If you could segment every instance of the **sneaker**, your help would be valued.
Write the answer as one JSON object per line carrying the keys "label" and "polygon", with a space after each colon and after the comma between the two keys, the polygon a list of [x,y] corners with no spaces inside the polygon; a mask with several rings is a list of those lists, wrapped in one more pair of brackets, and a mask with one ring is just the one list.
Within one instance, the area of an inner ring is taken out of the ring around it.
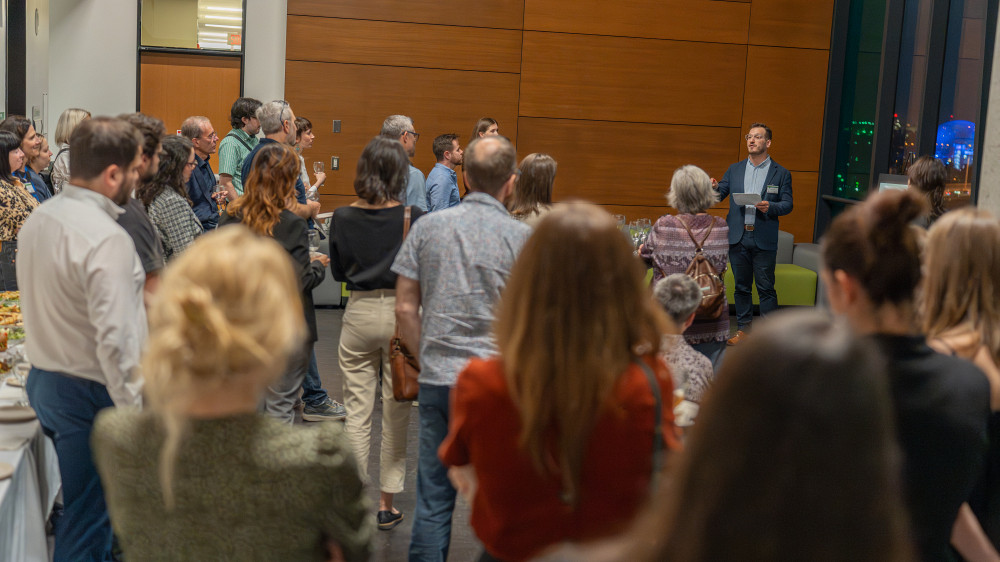
{"label": "sneaker", "polygon": [[390,530],[400,524],[404,518],[403,512],[393,512],[389,510],[384,510],[382,511],[378,511],[377,518],[378,528],[381,530]]}
{"label": "sneaker", "polygon": [[329,398],[324,402],[317,406],[303,405],[302,418],[305,421],[317,422],[321,421],[342,420],[346,418],[346,410],[343,405]]}
{"label": "sneaker", "polygon": [[747,333],[740,329],[734,336],[727,340],[727,346],[734,346],[738,344],[747,337]]}

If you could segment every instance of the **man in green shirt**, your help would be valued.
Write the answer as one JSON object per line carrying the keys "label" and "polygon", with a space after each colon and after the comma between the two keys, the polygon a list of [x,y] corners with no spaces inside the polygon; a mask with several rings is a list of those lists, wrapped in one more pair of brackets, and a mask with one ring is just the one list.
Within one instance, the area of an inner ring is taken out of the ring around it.
{"label": "man in green shirt", "polygon": [[226,187],[228,200],[232,201],[243,195],[242,173],[241,173],[243,161],[247,154],[251,152],[258,142],[256,135],[260,130],[260,123],[254,113],[263,104],[255,98],[240,97],[232,105],[230,118],[232,129],[222,140],[219,146],[219,182]]}

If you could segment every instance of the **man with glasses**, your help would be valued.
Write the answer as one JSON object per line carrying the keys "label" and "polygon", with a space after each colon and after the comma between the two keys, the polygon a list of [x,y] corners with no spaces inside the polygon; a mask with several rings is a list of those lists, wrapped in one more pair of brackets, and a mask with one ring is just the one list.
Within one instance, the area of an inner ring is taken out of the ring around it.
{"label": "man with glasses", "polygon": [[[255,114],[265,138],[261,139],[251,151],[244,157],[241,172],[241,178],[248,178],[252,169],[254,158],[259,150],[268,144],[278,142],[293,146],[296,138],[295,115],[286,100],[275,100],[263,104],[257,109]],[[292,212],[308,221],[308,225],[310,229],[314,227],[313,219],[319,213],[320,203],[316,201],[309,201],[306,197],[306,189],[300,177],[297,176],[295,186],[296,201],[291,203],[288,208]]]}
{"label": "man with glasses", "polygon": [[718,190],[720,200],[734,194],[758,194],[761,200],[754,205],[738,205],[731,196],[728,219],[730,249],[729,256],[735,280],[735,301],[738,329],[735,335],[726,342],[730,345],[737,345],[750,330],[753,315],[752,288],[755,283],[759,297],[761,315],[765,316],[779,307],[774,284],[778,237],[778,218],[793,210],[791,173],[769,157],[768,151],[772,141],[772,131],[766,124],[753,122],[746,137],[749,159],[731,165],[721,181],[712,180],[713,187]]}
{"label": "man with glasses", "polygon": [[[419,138],[419,133],[415,132],[412,118],[402,115],[391,115],[384,120],[380,134],[388,138],[399,140],[403,145],[411,161],[415,154],[416,143]],[[406,198],[405,205],[414,206],[424,211],[428,211],[424,176],[422,172],[411,163],[409,169],[409,175],[406,190]]]}
{"label": "man with glasses", "polygon": [[196,160],[196,165],[187,184],[188,195],[192,202],[192,207],[196,217],[200,220],[205,231],[217,228],[219,217],[217,206],[213,198],[214,187],[217,183],[215,174],[209,161],[211,154],[215,153],[219,139],[209,119],[203,116],[193,116],[186,119],[181,126],[181,134],[192,141]]}

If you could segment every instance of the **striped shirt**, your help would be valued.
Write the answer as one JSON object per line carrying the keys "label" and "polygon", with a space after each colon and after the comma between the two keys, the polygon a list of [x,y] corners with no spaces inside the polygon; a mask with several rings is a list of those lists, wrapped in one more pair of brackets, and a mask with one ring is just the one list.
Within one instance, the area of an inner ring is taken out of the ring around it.
{"label": "striped shirt", "polygon": [[[667,275],[685,272],[695,254],[695,245],[676,216],[666,215],[657,220],[643,246],[641,257],[654,266],[654,283]],[[690,228],[696,240],[701,241],[709,225],[714,221],[711,233],[703,245],[703,251],[719,276],[723,278],[727,268],[729,248],[727,222],[719,216],[685,214],[680,216]],[[685,338],[690,345],[726,340],[729,332],[729,314],[723,313],[718,319],[696,320],[684,333]]]}
{"label": "striped shirt", "polygon": [[250,135],[241,129],[232,129],[220,142],[218,151],[219,157],[219,165],[218,174],[231,175],[235,190],[241,197],[243,193],[242,174],[242,165],[244,159],[258,143],[258,137]]}

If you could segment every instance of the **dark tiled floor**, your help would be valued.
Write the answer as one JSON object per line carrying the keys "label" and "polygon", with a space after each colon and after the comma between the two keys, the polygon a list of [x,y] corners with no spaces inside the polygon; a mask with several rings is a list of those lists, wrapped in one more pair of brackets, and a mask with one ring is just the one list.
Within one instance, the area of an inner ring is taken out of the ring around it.
{"label": "dark tiled floor", "polygon": [[[374,561],[406,561],[412,523],[412,518],[416,497],[416,476],[418,449],[418,409],[414,406],[410,417],[407,452],[407,468],[404,491],[395,497],[394,505],[407,516],[401,524],[391,531],[377,532]],[[338,368],[337,353],[343,309],[317,309],[319,339],[315,348],[323,386],[334,399],[343,402],[342,375]],[[480,553],[481,547],[468,523],[469,517],[469,506],[459,498],[454,515],[449,561],[473,561]],[[377,481],[380,438],[381,405],[377,404],[373,421],[372,451],[370,458],[369,474]],[[377,508],[379,492],[376,485],[368,490],[373,504]]]}

